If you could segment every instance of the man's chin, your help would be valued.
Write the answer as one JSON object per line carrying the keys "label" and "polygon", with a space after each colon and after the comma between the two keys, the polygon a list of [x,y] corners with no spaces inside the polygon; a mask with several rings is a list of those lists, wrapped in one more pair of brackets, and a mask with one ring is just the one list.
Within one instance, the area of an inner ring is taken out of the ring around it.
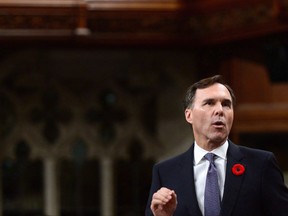
{"label": "man's chin", "polygon": [[222,145],[227,139],[228,136],[226,135],[220,135],[222,136],[217,135],[215,136],[210,140],[214,142],[212,143],[217,143],[218,145]]}

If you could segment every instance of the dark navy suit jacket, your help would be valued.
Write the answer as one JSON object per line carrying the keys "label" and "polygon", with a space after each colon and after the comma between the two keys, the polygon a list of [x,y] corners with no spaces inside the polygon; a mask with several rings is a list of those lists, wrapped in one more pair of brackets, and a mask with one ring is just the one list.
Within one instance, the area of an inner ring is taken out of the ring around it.
{"label": "dark navy suit jacket", "polygon": [[[227,161],[226,176],[221,211],[221,216],[288,216],[288,190],[284,183],[283,176],[272,153],[266,151],[253,149],[236,145],[229,141],[229,145],[227,153]],[[189,150],[182,154],[171,159],[156,164],[153,168],[153,175],[150,193],[146,209],[145,216],[153,216],[150,206],[153,193],[162,187],[166,187],[176,191],[178,204],[173,216],[202,216],[196,196],[194,181],[193,163],[194,153],[193,155],[194,143]],[[231,168],[238,163],[242,164],[245,168],[245,172],[241,175],[234,175]]]}

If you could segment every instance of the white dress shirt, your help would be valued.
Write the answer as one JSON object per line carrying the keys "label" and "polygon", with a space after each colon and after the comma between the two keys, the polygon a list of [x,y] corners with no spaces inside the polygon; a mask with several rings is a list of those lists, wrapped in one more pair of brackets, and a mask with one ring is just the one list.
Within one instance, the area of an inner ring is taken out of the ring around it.
{"label": "white dress shirt", "polygon": [[[209,161],[204,158],[204,155],[209,152],[203,149],[195,142],[194,151],[194,178],[196,193],[197,198],[200,209],[203,215],[204,215],[204,193],[205,189],[206,177],[209,166]],[[226,141],[223,145],[212,151],[211,152],[218,156],[215,159],[215,164],[217,168],[218,177],[218,181],[220,190],[221,200],[223,197],[224,190],[225,176],[226,171],[227,157],[228,141]]]}

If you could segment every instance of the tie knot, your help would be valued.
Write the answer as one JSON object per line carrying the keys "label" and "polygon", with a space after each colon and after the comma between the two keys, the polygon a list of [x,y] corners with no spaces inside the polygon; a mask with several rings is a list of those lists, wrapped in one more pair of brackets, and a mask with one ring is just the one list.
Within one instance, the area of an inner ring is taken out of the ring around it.
{"label": "tie knot", "polygon": [[204,157],[211,163],[215,162],[214,161],[214,157],[217,156],[213,153],[207,153]]}

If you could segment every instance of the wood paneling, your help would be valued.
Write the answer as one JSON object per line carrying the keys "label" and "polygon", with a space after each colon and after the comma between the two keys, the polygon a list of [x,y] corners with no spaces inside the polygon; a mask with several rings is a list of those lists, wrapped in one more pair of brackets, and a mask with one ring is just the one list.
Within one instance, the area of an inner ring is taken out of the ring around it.
{"label": "wood paneling", "polygon": [[180,44],[195,46],[207,45],[260,37],[264,35],[286,32],[288,27],[285,17],[287,9],[287,5],[286,1],[274,0],[269,0],[261,1],[257,0],[249,1],[181,1],[163,0],[154,1],[150,0],[140,1],[98,1],[94,0],[86,1],[74,1],[70,0],[56,1],[42,1],[28,0],[24,1],[14,0],[1,0],[0,5],[0,40],[11,40],[10,36],[17,37],[23,35],[27,36],[40,37],[46,36],[50,37],[59,36],[67,36],[74,39],[80,36],[85,36],[90,42],[103,43],[125,44],[134,43],[145,44],[149,43]]}
{"label": "wood paneling", "polygon": [[[270,133],[281,132],[288,133],[288,94],[287,96],[288,83],[282,83],[280,84],[271,82],[267,68],[263,65],[254,62],[241,59],[231,59],[223,63],[222,71],[225,71],[225,75],[235,92],[237,99],[237,103],[235,111],[235,118],[234,125],[232,129],[232,135],[235,142],[239,141],[240,134],[251,133]],[[278,100],[280,96],[282,100]]]}

